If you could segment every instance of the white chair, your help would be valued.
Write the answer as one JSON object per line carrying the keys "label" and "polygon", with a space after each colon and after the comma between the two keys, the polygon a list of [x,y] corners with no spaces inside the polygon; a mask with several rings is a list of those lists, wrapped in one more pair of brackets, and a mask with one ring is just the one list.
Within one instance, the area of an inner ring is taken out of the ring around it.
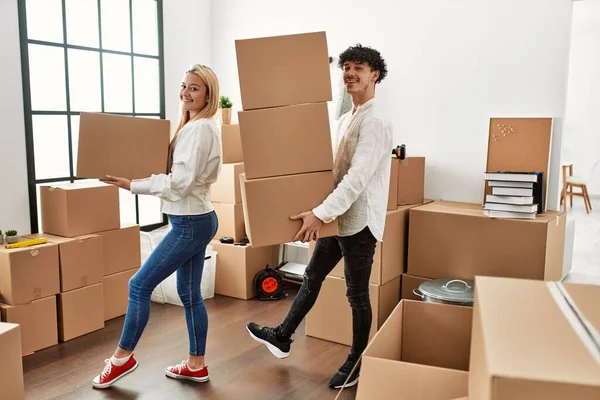
{"label": "white chair", "polygon": [[[600,163],[600,159],[591,164],[583,174],[579,175],[573,175],[573,163],[563,164],[562,172],[563,174],[563,192],[561,195],[561,205],[564,200],[566,209],[566,196],[570,196],[570,206],[573,207],[573,196],[579,196],[583,197],[587,214],[593,209],[591,203],[587,189],[587,185],[593,176],[596,169]],[[582,192],[575,192],[572,190],[576,187],[580,188]],[[569,172],[567,176],[567,168]]]}

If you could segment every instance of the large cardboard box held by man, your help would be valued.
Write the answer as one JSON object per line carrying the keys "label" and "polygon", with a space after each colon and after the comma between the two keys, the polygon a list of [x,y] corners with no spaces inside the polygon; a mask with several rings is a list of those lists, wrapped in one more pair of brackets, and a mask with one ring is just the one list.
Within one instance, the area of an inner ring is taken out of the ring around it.
{"label": "large cardboard box held by man", "polygon": [[24,387],[23,370],[21,350],[20,325],[9,323],[0,323],[0,358],[3,364],[3,370],[0,376],[0,400],[24,400]]}
{"label": "large cardboard box held by man", "polygon": [[483,215],[481,204],[460,203],[441,201],[437,201],[426,205],[414,208],[410,210],[408,273],[412,275],[436,279],[442,278],[473,279],[477,275],[547,280],[558,280],[562,279],[566,216],[563,212],[550,211],[540,214],[535,220],[495,219]]}
{"label": "large cardboard box held by man", "polygon": [[72,237],[119,228],[120,222],[119,189],[115,186],[97,182],[77,182],[73,183],[44,185],[40,187],[41,213],[42,232],[59,236]]}
{"label": "large cardboard box held by man", "polygon": [[0,304],[0,315],[3,322],[15,323],[21,325],[21,339],[22,355],[25,356],[45,348],[58,344],[57,311],[57,300],[55,295],[34,301],[30,303],[16,306]]}
{"label": "large cardboard box held by man", "polygon": [[211,244],[214,250],[218,253],[216,269],[215,293],[221,295],[247,300],[256,296],[256,292],[253,280],[257,273],[262,270],[268,265],[272,268],[277,267],[279,253],[278,246],[270,246],[255,248],[248,245],[240,245],[224,244],[214,240]]}
{"label": "large cardboard box held by man", "polygon": [[469,382],[469,397],[473,399],[490,400],[557,400],[567,399],[590,400],[600,399],[600,353],[598,345],[600,326],[600,286],[590,285],[566,284],[528,280],[486,277],[477,277],[475,284],[475,296]]}
{"label": "large cardboard box held by man", "polygon": [[309,33],[238,40],[235,41],[242,106],[243,110],[248,110],[292,105],[297,104],[324,102],[332,100],[329,56],[325,32]]}
{"label": "large cardboard box held by man", "polygon": [[397,306],[363,353],[360,378],[356,398],[360,400],[446,400],[467,395],[471,334],[472,307],[467,307],[408,300],[402,300]]}
{"label": "large cardboard box held by man", "polygon": [[[253,247],[258,247],[291,242],[302,226],[302,220],[291,221],[290,217],[312,209],[321,204],[334,189],[333,171],[331,171],[247,180],[243,173],[240,177],[246,231]],[[338,234],[338,223],[334,221],[323,225],[320,231],[320,237],[334,236]]]}
{"label": "large cardboard box held by man", "polygon": [[33,246],[10,249],[0,246],[0,303],[15,305],[26,304],[32,301],[57,294],[60,290],[59,279],[59,266],[58,245],[50,243]]}
{"label": "large cardboard box held by man", "polygon": [[[306,318],[306,335],[350,346],[352,342],[352,311],[346,295],[347,289],[345,280],[337,277],[328,276],[323,283],[318,299]],[[369,296],[371,303],[373,317],[370,334],[371,339],[385,321],[400,300],[400,275],[382,286],[374,284],[369,284]]]}
{"label": "large cardboard box held by man", "polygon": [[166,173],[167,167],[168,149],[170,141],[170,121],[165,120],[115,115],[100,113],[82,113],[80,117],[77,168],[76,176],[80,178],[96,178],[101,179],[109,175],[134,179],[148,178],[153,174]]}
{"label": "large cardboard box held by man", "polygon": [[328,111],[326,103],[307,104],[240,112],[239,120],[245,168],[246,179],[252,179],[333,170],[333,159]]}
{"label": "large cardboard box held by man", "polygon": [[26,236],[29,238],[39,238],[47,240],[58,245],[59,253],[60,279],[60,291],[65,292],[102,282],[103,271],[102,240],[99,235],[84,235],[72,238],[67,238],[41,233]]}

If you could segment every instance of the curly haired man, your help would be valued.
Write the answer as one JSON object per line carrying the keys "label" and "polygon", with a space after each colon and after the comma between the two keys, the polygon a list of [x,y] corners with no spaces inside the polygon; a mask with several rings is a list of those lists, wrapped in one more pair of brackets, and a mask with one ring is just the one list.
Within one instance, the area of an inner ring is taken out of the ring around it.
{"label": "curly haired man", "polygon": [[[375,102],[375,88],[387,75],[386,63],[377,50],[357,44],[340,53],[338,65],[342,70],[345,87],[352,100],[352,109],[340,118],[334,142],[334,174],[336,188],[318,207],[291,218],[304,221],[294,240],[306,242],[316,240],[315,250],[306,269],[302,285],[285,320],[275,328],[261,326],[252,322],[247,325],[247,329],[253,339],[265,345],[277,358],[285,358],[289,356],[292,341],[291,336],[315,303],[324,280],[343,257],[345,269],[346,293],[352,310],[353,324],[353,344],[348,358],[330,380],[329,386],[336,389],[357,385],[360,368],[354,368],[368,343],[372,320],[372,313],[369,296],[369,283],[376,243],[383,238],[389,186],[393,137],[391,125],[385,120]],[[339,236],[324,238],[319,238],[319,230],[322,224],[338,222]]]}

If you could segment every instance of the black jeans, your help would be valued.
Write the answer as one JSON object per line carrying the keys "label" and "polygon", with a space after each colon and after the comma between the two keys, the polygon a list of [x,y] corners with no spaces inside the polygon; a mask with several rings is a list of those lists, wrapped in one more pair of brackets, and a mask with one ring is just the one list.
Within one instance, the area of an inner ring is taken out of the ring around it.
{"label": "black jeans", "polygon": [[313,306],[317,298],[323,282],[326,277],[343,257],[345,266],[345,277],[347,288],[346,294],[352,309],[353,323],[353,339],[351,355],[358,358],[367,347],[372,320],[372,313],[369,295],[369,281],[377,242],[367,226],[360,232],[351,236],[322,238],[317,241],[314,252],[305,272],[302,285],[287,316],[279,328],[282,335],[290,337]]}

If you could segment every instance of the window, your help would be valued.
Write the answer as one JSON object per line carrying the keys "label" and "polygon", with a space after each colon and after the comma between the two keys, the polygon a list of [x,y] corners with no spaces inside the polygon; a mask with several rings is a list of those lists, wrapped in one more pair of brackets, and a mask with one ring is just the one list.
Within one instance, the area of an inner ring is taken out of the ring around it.
{"label": "window", "polygon": [[[148,118],[165,118],[164,91],[164,67],[162,27],[162,0],[19,0],[19,10],[30,209],[32,232],[39,232],[39,188],[42,184],[75,181],[80,112],[102,112]],[[137,223],[147,230],[166,224],[166,218],[161,212],[159,199],[148,196],[136,196],[122,189],[120,195],[121,223]]]}

